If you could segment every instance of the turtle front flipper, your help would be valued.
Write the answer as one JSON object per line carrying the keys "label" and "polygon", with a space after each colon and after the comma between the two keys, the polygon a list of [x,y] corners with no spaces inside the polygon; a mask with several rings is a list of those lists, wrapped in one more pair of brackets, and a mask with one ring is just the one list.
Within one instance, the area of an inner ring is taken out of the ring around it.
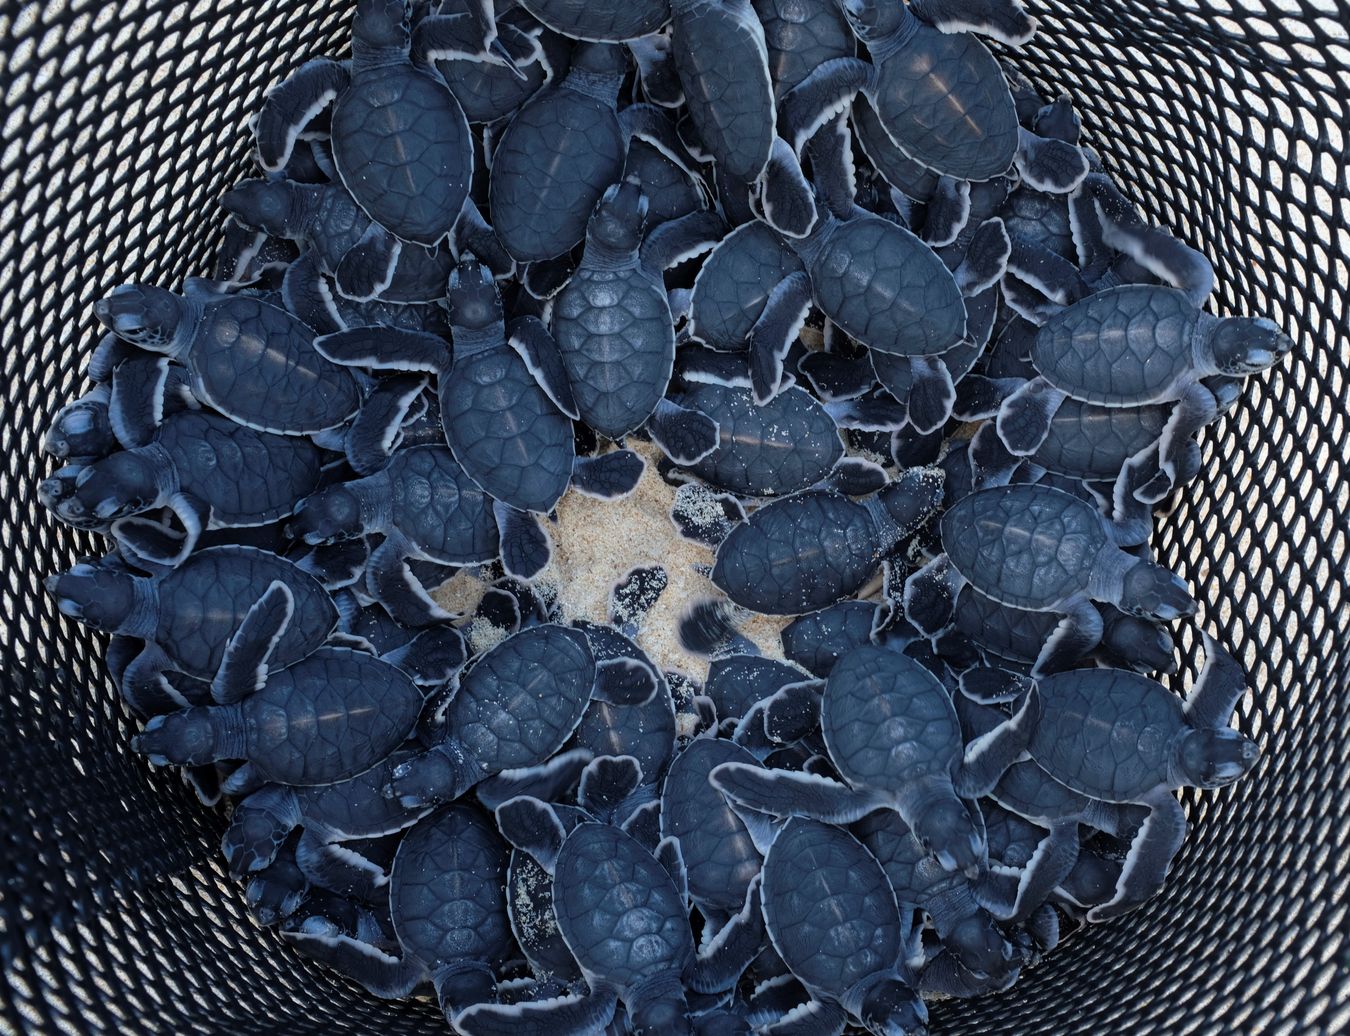
{"label": "turtle front flipper", "polygon": [[123,700],[140,716],[146,717],[205,702],[190,702],[175,688],[165,673],[173,669],[173,661],[158,645],[147,641],[142,649],[130,660],[117,678]]}
{"label": "turtle front flipper", "polygon": [[279,172],[289,161],[296,142],[306,126],[347,88],[351,78],[346,65],[326,58],[308,61],[288,78],[268,90],[254,128],[259,163],[269,172]]}
{"label": "turtle front flipper", "polygon": [[369,475],[385,467],[398,443],[410,411],[428,382],[425,377],[410,375],[385,378],[376,382],[367,394],[356,417],[344,436],[344,450],[349,464],[358,475]]}
{"label": "turtle front flipper", "polygon": [[874,81],[874,68],[859,58],[841,57],[824,62],[781,99],[778,110],[778,124],[780,135],[787,140],[795,153],[800,154],[807,143],[836,113],[844,109],[858,92],[870,87]]}
{"label": "turtle front flipper", "polygon": [[536,766],[501,771],[476,785],[474,789],[475,795],[484,807],[494,811],[503,804],[515,798],[528,796],[545,802],[557,800],[569,793],[576,785],[591,757],[588,749],[573,749],[558,754],[546,762]]}
{"label": "turtle front flipper", "polygon": [[836,1004],[810,999],[791,1009],[775,1021],[756,1030],[762,1036],[840,1036],[845,1030],[849,1021],[847,1013]]}
{"label": "turtle front flipper", "polygon": [[471,1007],[455,1016],[453,1022],[455,1029],[467,1036],[587,1036],[602,1031],[613,1016],[617,1005],[617,996],[613,991],[603,990],[513,1005],[481,1004]]}
{"label": "turtle front flipper", "polygon": [[520,796],[503,803],[496,808],[495,815],[501,835],[515,847],[531,855],[548,874],[553,875],[558,854],[567,833],[557,813],[551,805],[531,796]]}
{"label": "turtle front flipper", "polygon": [[401,535],[389,535],[369,557],[366,567],[367,588],[371,594],[389,613],[396,621],[406,626],[421,627],[448,620],[454,617],[434,601],[413,573],[408,561],[408,551],[412,546]]}
{"label": "turtle front flipper", "polygon": [[294,594],[284,582],[277,580],[272,582],[248,612],[224,649],[223,659],[211,685],[212,698],[219,704],[233,703],[258,690],[266,683],[269,658],[289,626],[295,611]]}
{"label": "turtle front flipper", "polygon": [[526,582],[534,579],[548,564],[552,555],[551,539],[534,514],[507,505],[499,500],[493,500],[493,513],[498,526],[502,565],[508,575]]}
{"label": "turtle front flipper", "polygon": [[1171,792],[1164,788],[1157,788],[1140,800],[1151,809],[1131,845],[1111,899],[1090,909],[1086,917],[1091,923],[1108,920],[1136,908],[1157,893],[1164,883],[1174,857],[1185,837],[1188,827],[1184,811]]}
{"label": "turtle front flipper", "polygon": [[1050,422],[1067,396],[1043,378],[1038,377],[1028,382],[1005,399],[999,410],[996,420],[998,434],[1010,452],[1019,456],[1030,456],[1043,443],[1050,430]]}
{"label": "turtle front flipper", "polygon": [[690,987],[699,993],[713,993],[732,989],[746,969],[765,947],[766,935],[760,901],[761,875],[756,875],[749,883],[742,909],[730,918],[702,947],[686,977]]}
{"label": "turtle front flipper", "polygon": [[1237,703],[1247,691],[1245,671],[1237,660],[1206,632],[1202,632],[1206,656],[1201,672],[1186,698],[1184,706],[1186,718],[1191,725],[1197,728],[1217,730],[1227,728]]}
{"label": "turtle front flipper", "polygon": [[1111,248],[1128,256],[1137,264],[1163,281],[1183,291],[1195,307],[1204,307],[1215,287],[1215,273],[1212,265],[1202,253],[1186,245],[1164,229],[1133,220],[1125,221],[1115,219],[1098,197],[1098,193],[1088,188],[1095,209],[1103,243]]}
{"label": "turtle front flipper", "polygon": [[1133,490],[1133,497],[1146,504],[1157,504],[1169,493],[1195,476],[1199,465],[1199,449],[1193,437],[1218,416],[1219,402],[1212,391],[1203,383],[1197,381],[1186,388],[1177,402],[1158,440],[1157,451],[1160,474],[1152,480]]}
{"label": "turtle front flipper", "polygon": [[139,515],[122,518],[112,524],[111,532],[121,549],[142,563],[163,568],[174,568],[182,564],[192,553],[202,532],[207,528],[210,518],[210,507],[203,501],[184,493],[174,493],[168,501],[169,510],[178,518],[182,526],[181,533],[166,522]]}
{"label": "turtle front flipper", "polygon": [[1065,306],[1091,293],[1091,288],[1077,267],[1067,259],[1040,243],[1023,237],[1017,233],[1009,236],[1010,250],[1007,260],[1007,269],[1019,280],[1039,292],[1052,302]]}
{"label": "turtle front flipper", "polygon": [[809,735],[819,727],[822,689],[824,685],[821,680],[807,680],[784,686],[771,696],[766,703],[764,714],[765,732],[770,739],[781,744],[789,744]]}
{"label": "turtle front flipper", "polygon": [[1104,626],[1100,611],[1087,597],[1078,597],[1063,604],[1065,615],[1042,647],[1033,668],[1034,675],[1056,672],[1072,667],[1100,643]]}
{"label": "turtle front flipper", "polygon": [[143,356],[130,359],[118,365],[112,375],[107,417],[113,432],[120,444],[127,449],[147,445],[164,420],[167,390],[170,374],[170,359],[166,356]]}
{"label": "turtle front flipper", "polygon": [[289,921],[282,926],[282,937],[301,950],[305,955],[323,963],[352,979],[373,995],[383,999],[400,999],[409,995],[428,978],[426,969],[420,962],[396,956],[385,949],[346,933],[330,920],[316,915],[312,915],[299,922]]}
{"label": "turtle front flipper", "polygon": [[1011,717],[992,729],[969,742],[965,747],[954,782],[956,793],[964,798],[975,799],[989,794],[1002,776],[1027,748],[1040,716],[1041,706],[1039,694],[1033,686]]}
{"label": "turtle front flipper", "polygon": [[720,430],[716,421],[701,412],[681,406],[664,396],[657,403],[645,426],[653,440],[674,463],[681,466],[690,466],[707,457],[717,449],[720,443]]}
{"label": "turtle front flipper", "polygon": [[917,628],[928,635],[935,635],[951,624],[957,597],[966,582],[944,553],[936,557],[906,579],[903,595],[904,616]]}
{"label": "turtle front flipper", "polygon": [[282,280],[282,299],[287,311],[299,319],[317,335],[324,335],[343,330],[346,324],[336,305],[314,253],[306,251],[288,266]]}
{"label": "turtle front flipper", "polygon": [[1017,47],[1031,41],[1037,29],[1036,19],[1029,15],[1019,0],[917,0],[911,5],[920,18],[940,31],[948,33],[970,32],[980,34],[1012,47]]}
{"label": "turtle front flipper", "polygon": [[967,452],[970,464],[974,490],[1007,485],[1023,459],[1011,453],[997,434],[997,428],[993,422],[985,421],[972,438]]}
{"label": "turtle front flipper", "polygon": [[481,261],[495,277],[509,277],[516,272],[516,262],[505,249],[473,200],[470,196],[465,201],[453,231],[453,239],[457,253],[462,256],[472,256]]}
{"label": "turtle front flipper", "polygon": [[566,367],[557,342],[538,317],[526,316],[515,320],[509,329],[508,342],[520,357],[530,374],[557,408],[572,420],[579,420],[579,413]]}
{"label": "turtle front flipper", "polygon": [[372,223],[342,258],[333,272],[333,278],[341,295],[355,302],[368,302],[380,296],[393,282],[399,259],[403,252],[403,242],[377,223]]}
{"label": "turtle front flipper", "polygon": [[1024,184],[1034,190],[1050,194],[1067,194],[1077,189],[1089,175],[1090,167],[1086,156],[1080,148],[1060,140],[1043,138],[1019,126],[1017,148],[1013,159]]}
{"label": "turtle front flipper", "polygon": [[454,626],[438,625],[423,630],[405,644],[381,657],[385,661],[405,671],[421,686],[435,687],[448,683],[467,661],[468,651],[463,634]]}
{"label": "turtle front flipper", "polygon": [[315,338],[314,347],[325,359],[344,366],[367,367],[378,370],[419,371],[438,374],[449,366],[449,347],[443,339],[428,333],[402,330],[382,325],[353,328]]}
{"label": "turtle front flipper", "polygon": [[805,322],[813,298],[810,278],[804,270],[797,270],[787,276],[771,291],[758,318],[751,329],[749,337],[751,383],[755,402],[762,405],[772,399],[783,388],[784,364],[788,352]]}
{"label": "turtle front flipper", "polygon": [[971,182],[941,175],[926,202],[921,235],[926,244],[935,249],[943,248],[956,242],[961,232],[965,227],[971,213]]}
{"label": "turtle front flipper", "polygon": [[920,434],[927,434],[942,428],[951,416],[956,399],[956,388],[949,369],[939,356],[915,356],[911,357],[887,357],[890,362],[907,363],[909,367],[910,391],[906,400],[908,421]]}
{"label": "turtle front flipper", "polygon": [[710,774],[710,781],[731,800],[747,808],[777,816],[807,817],[833,824],[852,823],[868,813],[891,804],[888,797],[874,790],[857,790],[832,779],[812,774],[781,770],[770,770],[739,763],[727,763],[717,767]]}
{"label": "turtle front flipper", "polygon": [[819,217],[812,184],[806,179],[797,156],[789,145],[777,136],[772,143],[768,161],[754,184],[764,222],[781,234],[793,238],[802,238],[809,234]]}
{"label": "turtle front flipper", "polygon": [[382,867],[351,849],[336,842],[327,841],[310,829],[305,829],[296,844],[295,853],[297,865],[311,883],[320,887],[367,900],[373,900],[387,884],[388,876]]}
{"label": "turtle front flipper", "polygon": [[1001,910],[995,910],[982,901],[1000,920],[1018,923],[1024,922],[1048,899],[1051,893],[1068,875],[1077,861],[1079,850],[1078,823],[1076,819],[1054,821],[1049,833],[1037,846],[1031,858],[1022,870],[1016,885],[1014,898],[997,904]]}

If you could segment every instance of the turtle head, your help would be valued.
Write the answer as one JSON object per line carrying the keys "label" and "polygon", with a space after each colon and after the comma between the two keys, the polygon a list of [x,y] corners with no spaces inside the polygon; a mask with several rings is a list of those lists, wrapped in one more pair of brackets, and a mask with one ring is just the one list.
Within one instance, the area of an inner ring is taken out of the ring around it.
{"label": "turtle head", "polygon": [[840,0],[840,5],[856,36],[865,43],[873,41],[883,40],[899,31],[910,16],[906,4],[898,0]]}
{"label": "turtle head", "polygon": [[1229,375],[1246,375],[1269,368],[1294,348],[1294,342],[1268,319],[1226,318],[1215,322],[1208,337],[1208,346],[1218,373]]}
{"label": "turtle head", "polygon": [[207,708],[189,708],[154,717],[147,723],[142,733],[131,740],[132,750],[146,755],[154,765],[167,765],[171,764],[187,766],[204,765],[216,760],[216,732]]}
{"label": "turtle head", "polygon": [[71,402],[57,414],[44,439],[43,448],[50,455],[62,460],[74,457],[101,457],[116,449],[118,445],[110,423],[106,399],[86,398]]}
{"label": "turtle head", "polygon": [[181,297],[167,290],[150,285],[128,284],[116,288],[107,296],[94,303],[95,314],[101,323],[123,340],[151,351],[166,353],[173,351],[186,315],[186,308]]}
{"label": "turtle head", "polygon": [[358,0],[356,7],[353,34],[365,47],[383,50],[407,50],[410,37],[410,24],[406,0]]}
{"label": "turtle head", "polygon": [[610,77],[624,76],[628,66],[624,47],[620,44],[600,42],[579,43],[573,54],[570,65],[571,71],[585,73],[593,76]]}
{"label": "turtle head", "polygon": [[447,303],[453,326],[475,330],[486,328],[503,319],[502,305],[500,295],[490,270],[479,262],[471,253],[466,253],[451,274],[448,282]]}
{"label": "turtle head", "polygon": [[986,911],[980,910],[960,920],[942,941],[956,956],[962,965],[980,981],[990,980],[998,986],[1006,981],[1021,963],[1021,952],[1004,937]]}
{"label": "turtle head", "polygon": [[614,251],[629,252],[636,250],[641,242],[648,209],[648,200],[637,183],[625,180],[608,188],[594,209],[588,224],[588,241]]}
{"label": "turtle head", "polygon": [[349,484],[339,484],[324,488],[303,500],[295,512],[287,528],[288,535],[313,545],[355,539],[365,533],[367,517],[361,496],[352,490]]}
{"label": "turtle head", "polygon": [[69,492],[54,505],[55,512],[75,526],[99,527],[128,516],[141,513],[159,504],[162,499],[159,472],[151,457],[138,450],[129,450],[112,454],[81,469],[75,477]]}
{"label": "turtle head", "polygon": [[1184,580],[1170,570],[1150,562],[1140,560],[1125,571],[1119,608],[1126,613],[1148,619],[1167,622],[1195,613],[1196,605]]}
{"label": "turtle head", "polygon": [[297,234],[297,210],[295,185],[289,181],[253,178],[242,181],[219,198],[221,206],[247,226],[262,230],[273,236],[290,238]]}
{"label": "turtle head", "polygon": [[123,631],[137,609],[136,579],[130,572],[82,561],[67,572],[47,577],[43,586],[56,598],[59,612],[102,631],[111,633]]}
{"label": "turtle head", "polygon": [[964,873],[973,878],[987,859],[984,837],[963,803],[953,796],[940,799],[934,802],[918,816],[912,826],[913,833],[925,850],[935,857],[944,870]]}
{"label": "turtle head", "polygon": [[909,985],[898,978],[889,977],[877,982],[866,992],[859,1011],[859,1016],[868,1031],[883,1036],[923,1036],[927,1031],[927,1010],[922,1000]]}
{"label": "turtle head", "polygon": [[1239,732],[1230,728],[1188,728],[1177,743],[1176,756],[1176,768],[1186,784],[1207,789],[1219,788],[1238,780],[1254,767],[1260,756],[1260,750],[1256,743]]}

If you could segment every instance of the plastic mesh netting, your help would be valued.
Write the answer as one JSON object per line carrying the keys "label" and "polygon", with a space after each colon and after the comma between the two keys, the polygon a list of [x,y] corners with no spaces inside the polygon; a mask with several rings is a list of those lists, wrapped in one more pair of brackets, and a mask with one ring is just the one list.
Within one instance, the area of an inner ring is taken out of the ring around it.
{"label": "plastic mesh netting", "polygon": [[[1047,93],[1069,91],[1110,171],[1137,194],[1144,210],[1215,260],[1219,312],[1271,315],[1299,342],[1299,353],[1268,377],[1251,379],[1235,411],[1204,437],[1205,471],[1161,528],[1156,550],[1196,588],[1202,622],[1220,631],[1249,671],[1255,694],[1239,707],[1241,727],[1261,741],[1266,758],[1247,781],[1186,804],[1194,828],[1164,895],[1125,919],[1075,937],[1004,996],[936,1008],[933,1030],[946,1033],[1331,1032],[1347,1026],[1350,740],[1347,572],[1350,181],[1345,132],[1350,120],[1350,4],[1333,0],[1036,0],[1042,34],[1012,60]],[[340,50],[351,5],[342,0],[279,3],[55,0],[0,5],[3,142],[0,152],[0,364],[0,611],[5,617],[0,725],[0,945],[5,968],[0,1031],[446,1032],[433,1006],[381,1004],[301,958],[246,918],[241,887],[226,877],[217,849],[223,817],[200,806],[185,786],[125,751],[129,720],[101,664],[102,642],[58,616],[39,579],[94,547],[38,507],[39,437],[59,403],[80,387],[80,365],[96,337],[91,301],[131,278],[170,285],[207,269],[222,217],[213,200],[246,170],[248,118],[265,87],[311,54]]]}

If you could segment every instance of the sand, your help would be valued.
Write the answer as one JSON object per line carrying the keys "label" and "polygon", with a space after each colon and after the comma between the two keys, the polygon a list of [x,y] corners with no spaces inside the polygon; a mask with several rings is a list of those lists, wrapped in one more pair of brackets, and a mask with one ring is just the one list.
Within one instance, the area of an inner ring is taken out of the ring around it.
{"label": "sand", "polygon": [[[706,677],[709,660],[684,651],[677,638],[678,620],[693,602],[723,596],[696,567],[712,565],[713,550],[680,537],[669,517],[676,490],[657,475],[658,450],[650,443],[634,440],[629,445],[647,461],[647,468],[635,491],[621,500],[599,500],[570,489],[557,506],[557,523],[547,523],[554,545],[552,561],[536,580],[536,587],[547,596],[556,596],[563,620],[585,619],[600,623],[608,622],[611,590],[634,568],[658,565],[665,569],[669,583],[652,608],[636,640],[658,667],[686,674],[701,683]],[[475,574],[463,570],[432,594],[446,610],[471,614],[485,587]],[[779,634],[790,618],[749,615],[739,625],[740,632],[754,642],[767,657],[783,658]],[[474,651],[488,648],[507,632],[477,620],[465,629]]]}

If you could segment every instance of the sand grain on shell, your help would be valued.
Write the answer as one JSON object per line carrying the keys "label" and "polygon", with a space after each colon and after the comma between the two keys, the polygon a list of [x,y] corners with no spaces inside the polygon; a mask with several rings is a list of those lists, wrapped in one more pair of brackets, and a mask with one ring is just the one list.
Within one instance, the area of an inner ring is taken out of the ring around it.
{"label": "sand grain on shell", "polygon": [[[700,681],[706,678],[708,661],[681,648],[677,632],[679,619],[694,601],[723,595],[694,566],[713,564],[713,550],[680,537],[669,517],[676,491],[656,473],[660,452],[649,443],[634,440],[629,445],[647,462],[647,468],[635,491],[621,500],[599,500],[570,489],[557,506],[557,522],[546,523],[554,544],[553,560],[535,582],[544,593],[556,593],[563,620],[585,619],[599,623],[608,623],[611,591],[632,569],[659,565],[667,571],[669,583],[649,613],[636,641],[659,668],[681,671]],[[789,618],[753,615],[739,628],[767,657],[782,658],[780,633]],[[434,593],[436,600],[449,610],[469,613],[482,593],[481,581],[463,571]],[[470,625],[470,642],[491,640],[491,632]]]}

